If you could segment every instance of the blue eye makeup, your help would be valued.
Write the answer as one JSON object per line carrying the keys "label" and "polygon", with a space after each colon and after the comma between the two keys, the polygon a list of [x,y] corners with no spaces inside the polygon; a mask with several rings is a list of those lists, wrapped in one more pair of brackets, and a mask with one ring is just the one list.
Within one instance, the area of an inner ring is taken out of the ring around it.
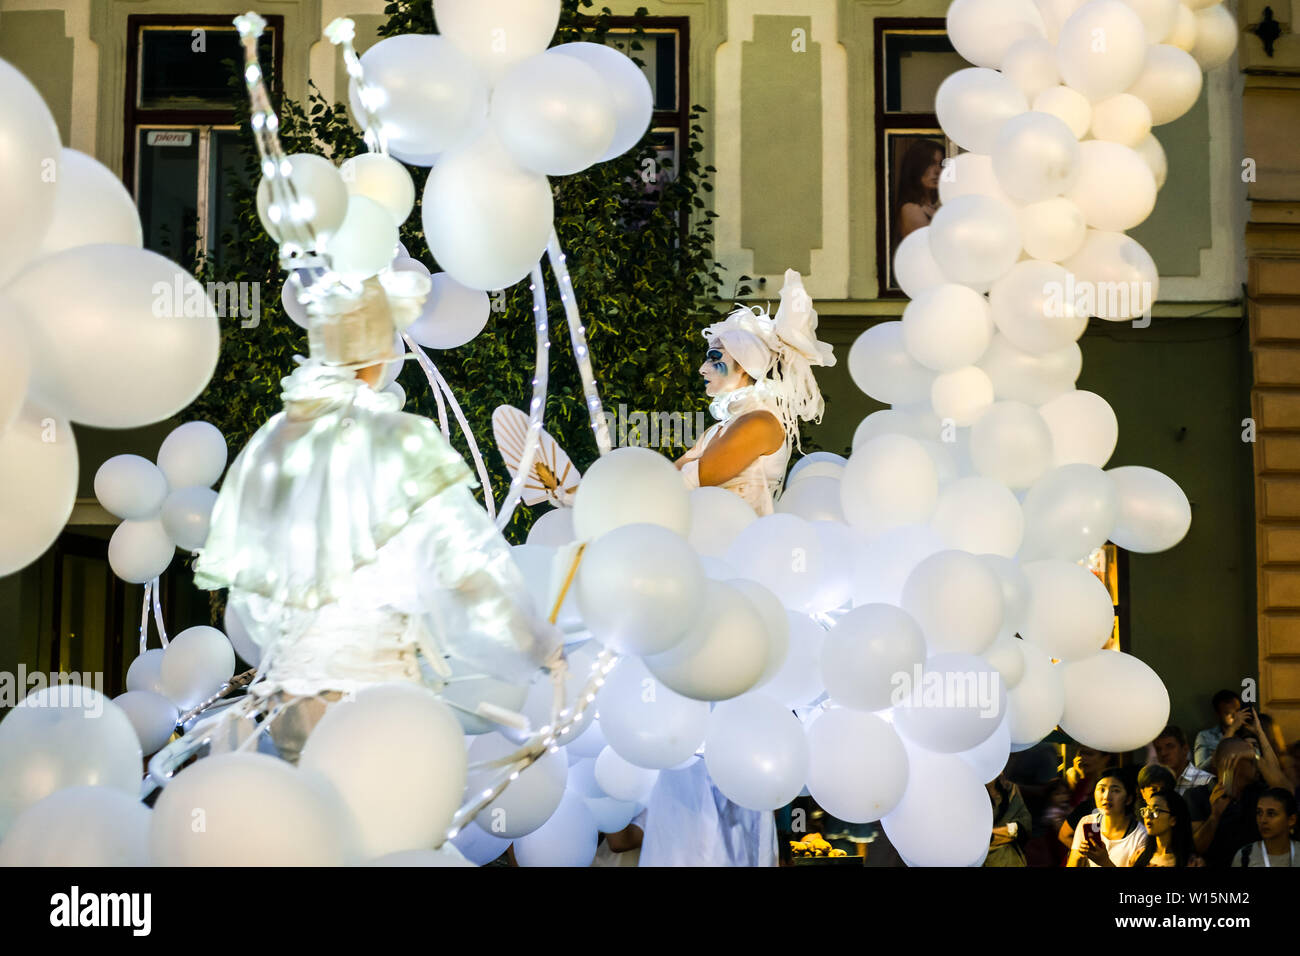
{"label": "blue eye makeup", "polygon": [[713,367],[719,374],[724,376],[728,374],[728,367],[723,358],[723,354],[721,350],[717,349],[709,349],[706,353],[706,359],[713,363]]}

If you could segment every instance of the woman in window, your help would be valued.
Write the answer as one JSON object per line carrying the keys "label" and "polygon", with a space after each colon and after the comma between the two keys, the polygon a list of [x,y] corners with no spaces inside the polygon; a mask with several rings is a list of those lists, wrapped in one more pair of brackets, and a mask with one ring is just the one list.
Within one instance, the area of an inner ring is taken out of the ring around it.
{"label": "woman in window", "polygon": [[1074,832],[1072,847],[1067,866],[1118,867],[1129,866],[1145,844],[1148,833],[1133,812],[1136,791],[1119,768],[1110,768],[1102,773],[1095,786],[1094,797],[1097,809],[1083,818]]}
{"label": "woman in window", "polygon": [[906,151],[898,170],[893,220],[895,245],[912,232],[929,224],[940,204],[938,189],[945,149],[940,143],[929,139],[917,139]]}

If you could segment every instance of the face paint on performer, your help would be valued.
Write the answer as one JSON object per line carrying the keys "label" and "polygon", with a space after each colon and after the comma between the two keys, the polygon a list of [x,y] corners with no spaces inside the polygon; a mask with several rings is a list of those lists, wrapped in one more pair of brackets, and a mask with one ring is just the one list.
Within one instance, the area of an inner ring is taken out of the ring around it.
{"label": "face paint on performer", "polygon": [[706,395],[713,397],[723,392],[735,390],[750,382],[750,377],[745,373],[719,340],[714,339],[709,342],[705,360],[699,370],[706,383]]}

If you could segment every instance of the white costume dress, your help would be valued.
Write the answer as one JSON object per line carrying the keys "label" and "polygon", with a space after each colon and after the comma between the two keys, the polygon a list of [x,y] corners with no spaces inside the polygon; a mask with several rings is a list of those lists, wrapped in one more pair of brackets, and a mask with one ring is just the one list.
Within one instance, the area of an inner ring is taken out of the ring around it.
{"label": "white costume dress", "polygon": [[[776,402],[765,385],[750,385],[721,395],[710,405],[710,411],[718,421],[706,431],[684,458],[681,470],[685,482],[689,488],[699,487],[699,461],[710,444],[740,417],[750,412],[760,410],[768,411],[780,422],[780,414]],[[736,494],[752,506],[759,516],[773,514],[775,500],[781,489],[790,455],[791,444],[788,438],[780,450],[771,454],[759,456],[740,473],[719,486]]]}

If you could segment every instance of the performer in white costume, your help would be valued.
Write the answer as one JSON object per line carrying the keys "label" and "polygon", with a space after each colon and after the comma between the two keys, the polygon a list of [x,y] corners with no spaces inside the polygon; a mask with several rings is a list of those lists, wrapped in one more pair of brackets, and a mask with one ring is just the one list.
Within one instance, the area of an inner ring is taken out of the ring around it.
{"label": "performer in white costume", "polygon": [[783,482],[792,446],[799,447],[799,421],[820,421],[825,406],[811,367],[835,365],[831,346],[816,339],[817,316],[798,272],[787,269],[776,318],[759,309],[738,308],[723,321],[703,330],[709,347],[701,369],[711,401],[710,412],[717,421],[677,463],[688,486],[714,485],[731,490],[748,502],[760,516],[770,514]]}
{"label": "performer in white costume", "polygon": [[[817,316],[797,271],[787,270],[776,318],[760,310],[738,308],[727,319],[703,330],[709,347],[706,361],[700,370],[712,401],[710,410],[717,421],[677,463],[688,486],[713,485],[731,490],[750,504],[760,516],[771,514],[783,483],[792,446],[800,447],[798,429],[800,420],[820,420],[825,405],[811,368],[835,364],[832,348],[816,339]],[[778,857],[777,835],[773,813],[748,810],[730,801],[711,784],[702,758],[682,769],[662,771],[649,799],[640,866],[776,866]]]}

